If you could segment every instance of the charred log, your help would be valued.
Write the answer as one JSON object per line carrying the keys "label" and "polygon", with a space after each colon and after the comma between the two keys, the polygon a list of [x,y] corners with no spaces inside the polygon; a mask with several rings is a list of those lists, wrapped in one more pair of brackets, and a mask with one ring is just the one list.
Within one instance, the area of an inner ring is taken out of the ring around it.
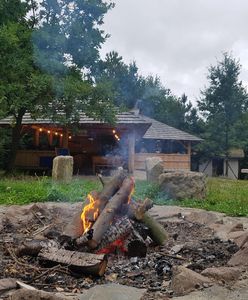
{"label": "charred log", "polygon": [[40,261],[44,262],[48,262],[54,265],[54,263],[69,266],[69,269],[73,272],[101,276],[104,274],[107,264],[107,260],[105,255],[100,255],[88,253],[79,252],[53,248],[47,249],[42,249],[39,254]]}
{"label": "charred log", "polygon": [[101,252],[102,249],[106,248],[114,242],[118,240],[123,240],[128,236],[129,236],[133,229],[133,227],[130,221],[127,217],[120,217],[114,224],[110,225],[109,229],[106,231],[102,238],[101,242],[98,246],[96,251],[97,253]]}
{"label": "charred log", "polygon": [[20,257],[25,255],[32,256],[37,256],[42,249],[46,249],[51,247],[56,248],[60,247],[59,246],[54,240],[42,240],[34,239],[32,240],[27,240],[22,242],[21,245],[16,248],[15,252],[16,256]]}

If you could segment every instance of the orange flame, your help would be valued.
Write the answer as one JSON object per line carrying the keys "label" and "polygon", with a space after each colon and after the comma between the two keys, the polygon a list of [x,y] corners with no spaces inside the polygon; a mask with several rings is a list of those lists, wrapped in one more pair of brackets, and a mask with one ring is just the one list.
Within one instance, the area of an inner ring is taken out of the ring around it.
{"label": "orange flame", "polygon": [[87,197],[88,201],[89,199],[89,204],[86,205],[83,210],[81,215],[81,219],[83,223],[84,233],[88,231],[92,226],[94,222],[97,218],[99,215],[99,209],[97,206],[96,200],[94,198],[91,194],[88,194]]}
{"label": "orange flame", "polygon": [[131,177],[132,183],[132,188],[128,198],[128,204],[130,204],[132,195],[134,194],[135,188],[135,182],[134,177]]}

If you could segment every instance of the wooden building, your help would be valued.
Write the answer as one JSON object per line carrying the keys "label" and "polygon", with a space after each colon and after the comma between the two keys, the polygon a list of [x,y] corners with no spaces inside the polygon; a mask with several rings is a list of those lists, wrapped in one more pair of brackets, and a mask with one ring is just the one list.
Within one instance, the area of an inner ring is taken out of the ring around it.
{"label": "wooden building", "polygon": [[[115,126],[110,125],[90,118],[82,114],[76,130],[70,128],[66,128],[47,119],[32,119],[29,113],[24,114],[22,129],[22,134],[25,141],[24,146],[19,149],[16,156],[15,167],[23,169],[51,169],[53,158],[57,155],[64,155],[69,154],[73,156],[74,160],[74,173],[83,174],[94,174],[101,169],[115,168],[121,165],[132,173],[136,170],[145,170],[145,159],[148,157],[158,156],[162,158],[166,169],[179,169],[190,170],[191,144],[200,141],[200,139],[187,133],[169,126],[150,118],[131,112],[117,114],[117,121]],[[11,118],[0,119],[0,126],[9,126],[12,122]]]}
{"label": "wooden building", "polygon": [[147,117],[143,116],[146,121],[151,123],[151,125],[148,129],[143,137],[136,143],[135,164],[135,169],[140,170],[145,170],[145,159],[148,157],[152,157],[156,156],[161,158],[163,162],[165,169],[172,170],[191,170],[191,148],[192,144],[202,141],[202,139],[183,131],[167,125],[163,123]]}

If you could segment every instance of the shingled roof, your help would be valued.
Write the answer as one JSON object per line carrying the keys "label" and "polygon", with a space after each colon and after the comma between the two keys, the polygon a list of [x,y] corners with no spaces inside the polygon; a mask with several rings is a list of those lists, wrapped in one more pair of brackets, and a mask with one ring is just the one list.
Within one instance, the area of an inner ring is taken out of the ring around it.
{"label": "shingled roof", "polygon": [[[151,122],[140,115],[136,115],[130,112],[125,112],[117,114],[117,124],[123,125],[128,124],[143,124],[148,126],[151,125]],[[22,124],[26,125],[37,124],[54,124],[54,123],[51,119],[47,118],[40,118],[34,119],[32,118],[30,113],[26,113],[23,117],[23,119]],[[103,124],[104,122],[98,120],[94,120],[94,119],[89,117],[82,113],[81,112],[80,117],[79,124]],[[8,117],[1,120],[0,121],[0,125],[9,125],[13,122],[13,118],[12,117]]]}
{"label": "shingled roof", "polygon": [[144,116],[142,116],[146,121],[152,123],[152,124],[148,129],[143,137],[144,139],[148,139],[169,140],[173,140],[190,141],[197,142],[202,141],[202,139],[183,131],[167,125],[163,123],[148,117]]}

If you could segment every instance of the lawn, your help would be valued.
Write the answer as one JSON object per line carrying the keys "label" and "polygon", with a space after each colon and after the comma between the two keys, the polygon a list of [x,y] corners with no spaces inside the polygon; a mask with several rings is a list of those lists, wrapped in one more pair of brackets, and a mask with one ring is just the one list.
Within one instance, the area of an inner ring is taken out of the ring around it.
{"label": "lawn", "polygon": [[[26,204],[32,202],[61,201],[70,201],[68,202],[82,201],[90,191],[102,189],[99,180],[91,180],[79,178],[74,178],[70,184],[65,184],[53,183],[49,177],[20,177],[18,178],[4,178],[0,179],[0,204]],[[176,205],[201,208],[208,210],[223,212],[235,216],[248,216],[248,181],[242,181],[214,178],[209,178],[207,182],[207,195],[206,200],[202,201],[193,200],[175,201],[169,200],[161,193],[156,185],[149,184],[143,181],[137,181],[134,197],[137,199],[143,199],[147,197],[151,198],[156,204],[165,205]]]}

